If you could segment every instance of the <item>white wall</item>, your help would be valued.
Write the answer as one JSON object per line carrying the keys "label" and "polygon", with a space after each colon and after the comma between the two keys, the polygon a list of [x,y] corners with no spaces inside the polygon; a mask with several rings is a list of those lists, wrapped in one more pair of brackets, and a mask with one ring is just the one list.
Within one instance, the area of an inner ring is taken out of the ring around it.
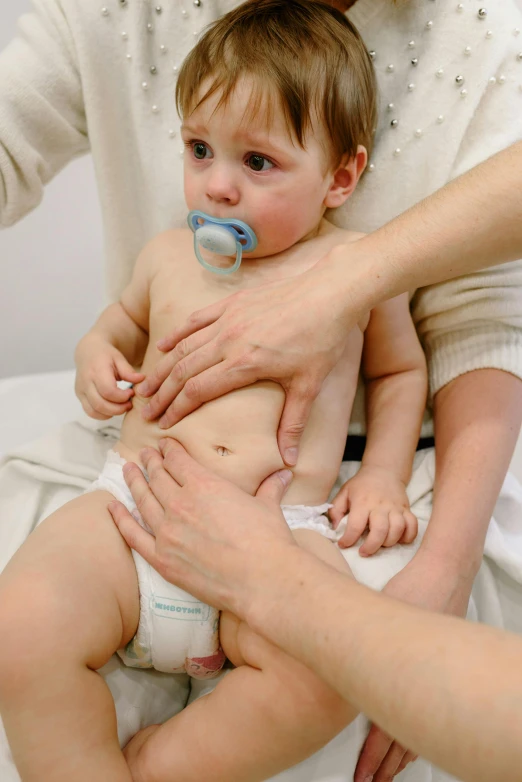
{"label": "white wall", "polygon": [[[102,271],[103,267],[102,230],[92,165],[89,156],[72,162],[48,187],[43,203],[32,213],[14,227],[0,232],[0,377],[68,368],[73,367],[73,352],[78,339],[91,325],[102,307],[103,297]],[[30,0],[0,0],[0,49],[6,45],[15,33],[17,17],[31,8]]]}

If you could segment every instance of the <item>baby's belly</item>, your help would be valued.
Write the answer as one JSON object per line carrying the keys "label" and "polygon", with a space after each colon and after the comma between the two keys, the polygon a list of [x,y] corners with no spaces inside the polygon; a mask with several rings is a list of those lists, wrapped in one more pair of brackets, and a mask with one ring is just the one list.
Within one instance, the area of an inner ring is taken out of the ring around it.
{"label": "baby's belly", "polygon": [[133,408],[126,416],[122,424],[121,439],[116,448],[126,460],[139,461],[139,451],[146,446],[158,447],[159,441],[165,437],[172,437],[178,440],[198,463],[229,480],[251,494],[255,493],[264,478],[284,466],[277,444],[277,431],[285,397],[283,389],[276,383],[264,381],[228,394],[204,405],[168,429],[161,429],[157,422],[146,422],[142,416],[142,410],[148,400],[135,396]]}

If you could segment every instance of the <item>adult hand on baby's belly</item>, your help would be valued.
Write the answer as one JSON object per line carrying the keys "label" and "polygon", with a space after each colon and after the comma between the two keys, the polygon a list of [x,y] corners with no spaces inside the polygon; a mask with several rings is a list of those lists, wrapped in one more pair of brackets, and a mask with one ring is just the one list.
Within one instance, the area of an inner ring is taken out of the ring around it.
{"label": "adult hand on baby's belly", "polygon": [[278,426],[280,450],[289,466],[297,463],[297,448],[309,416],[311,407],[325,378],[338,362],[345,348],[347,332],[358,322],[360,313],[350,312],[347,317],[345,297],[333,289],[328,257],[325,263],[320,263],[301,275],[236,293],[193,314],[186,323],[171,336],[157,343],[160,350],[169,351],[138,389],[139,393],[152,397],[148,411],[150,419],[162,415],[161,425],[167,426],[178,421],[205,402],[233,390],[250,385],[260,378],[271,378],[281,384],[287,396]]}
{"label": "adult hand on baby's belly", "polygon": [[145,421],[141,412],[148,401],[137,394],[133,402],[133,409],[126,415],[121,432],[121,455],[129,461],[138,461],[140,450],[148,445],[157,448],[162,438],[171,437],[179,441],[198,463],[237,485],[250,494],[254,494],[262,481],[269,475],[284,467],[277,444],[276,431],[284,400],[284,393],[279,385],[267,381],[226,395],[204,405],[167,430],[161,429],[157,421]]}

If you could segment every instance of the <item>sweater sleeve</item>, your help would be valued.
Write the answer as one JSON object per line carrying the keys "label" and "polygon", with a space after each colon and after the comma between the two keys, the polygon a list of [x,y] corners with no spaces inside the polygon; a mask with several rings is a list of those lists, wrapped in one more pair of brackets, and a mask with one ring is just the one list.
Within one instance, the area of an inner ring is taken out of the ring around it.
{"label": "sweater sleeve", "polygon": [[[522,260],[487,269],[452,280],[418,290],[412,300],[412,315],[428,359],[430,390],[431,396],[458,376],[477,369],[494,368],[506,371],[522,378]],[[522,80],[522,64],[511,49],[496,71],[496,81],[486,86],[464,136],[450,178],[455,178],[488,157],[522,138],[522,92],[518,88]],[[463,230],[473,230],[473,226],[468,226]]]}
{"label": "sweater sleeve", "polygon": [[37,206],[42,199],[44,186],[73,158],[89,150],[81,81],[76,59],[74,41],[60,0],[34,0],[34,11],[20,18],[17,36],[0,55],[0,226],[11,225]]}

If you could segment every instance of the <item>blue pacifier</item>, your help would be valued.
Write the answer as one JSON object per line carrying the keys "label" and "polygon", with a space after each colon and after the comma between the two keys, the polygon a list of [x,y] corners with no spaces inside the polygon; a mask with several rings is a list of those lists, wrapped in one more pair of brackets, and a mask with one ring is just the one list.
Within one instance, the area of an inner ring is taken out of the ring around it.
{"label": "blue pacifier", "polygon": [[[194,250],[199,263],[206,269],[217,274],[226,275],[233,273],[240,267],[243,252],[251,252],[257,248],[257,238],[253,230],[242,220],[214,218],[198,210],[192,210],[188,216],[188,225],[194,233]],[[228,256],[235,256],[235,263],[229,268],[222,268],[214,266],[205,261],[200,252],[200,247],[217,254]]]}

